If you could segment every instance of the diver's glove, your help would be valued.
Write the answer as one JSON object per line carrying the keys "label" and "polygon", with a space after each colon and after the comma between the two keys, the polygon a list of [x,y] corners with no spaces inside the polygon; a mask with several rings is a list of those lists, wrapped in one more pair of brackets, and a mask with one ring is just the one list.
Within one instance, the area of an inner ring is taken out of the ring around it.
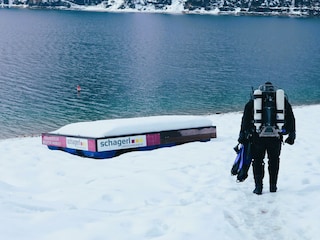
{"label": "diver's glove", "polygon": [[246,135],[248,135],[244,132],[240,132],[239,136],[238,141],[240,144],[245,144],[248,140]]}
{"label": "diver's glove", "polygon": [[293,145],[295,140],[296,136],[295,132],[290,132],[289,135],[285,141],[285,143],[287,143],[291,145]]}

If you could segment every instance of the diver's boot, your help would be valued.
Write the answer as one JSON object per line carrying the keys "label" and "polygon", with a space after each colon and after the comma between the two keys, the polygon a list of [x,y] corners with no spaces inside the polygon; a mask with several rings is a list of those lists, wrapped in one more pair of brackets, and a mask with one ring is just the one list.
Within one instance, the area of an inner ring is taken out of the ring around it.
{"label": "diver's boot", "polygon": [[274,193],[275,192],[277,191],[277,185],[278,173],[278,169],[272,171],[270,167],[269,168],[269,182],[270,192]]}
{"label": "diver's boot", "polygon": [[258,194],[256,195],[261,195],[262,193],[263,186],[261,185],[256,185],[255,190],[254,188],[253,193]]}
{"label": "diver's boot", "polygon": [[253,193],[258,194],[256,195],[261,195],[262,193],[263,188],[262,177],[261,175],[256,175],[254,176],[255,184],[255,190],[254,188]]}
{"label": "diver's boot", "polygon": [[274,183],[273,185],[270,185],[270,192],[272,192],[272,193],[277,191],[277,187]]}
{"label": "diver's boot", "polygon": [[269,174],[270,180],[269,178],[269,182],[270,192],[271,192],[273,193],[277,191],[277,175],[273,174]]}
{"label": "diver's boot", "polygon": [[253,165],[253,172],[255,184],[255,188],[252,192],[258,195],[260,195],[262,194],[263,184],[263,180],[265,172],[264,169],[264,164],[263,160],[254,160]]}

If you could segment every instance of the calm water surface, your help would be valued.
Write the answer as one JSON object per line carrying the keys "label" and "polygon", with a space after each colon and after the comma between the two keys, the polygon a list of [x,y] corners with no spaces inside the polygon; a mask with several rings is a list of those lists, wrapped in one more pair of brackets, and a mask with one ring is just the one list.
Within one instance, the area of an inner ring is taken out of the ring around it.
{"label": "calm water surface", "polygon": [[[213,114],[218,112],[241,111],[250,94],[251,86],[256,87],[267,80],[285,89],[293,105],[320,103],[320,18],[245,17],[197,15],[181,15],[124,13],[120,14],[110,13],[14,9],[0,9],[0,110],[1,138],[5,138],[51,131],[71,122],[128,117],[170,114]],[[83,88],[80,94],[75,91],[78,84]]]}

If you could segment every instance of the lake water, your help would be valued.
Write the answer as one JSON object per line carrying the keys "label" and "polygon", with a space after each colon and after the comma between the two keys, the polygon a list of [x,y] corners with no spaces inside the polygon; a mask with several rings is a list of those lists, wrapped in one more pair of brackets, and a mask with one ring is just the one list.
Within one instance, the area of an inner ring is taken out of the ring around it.
{"label": "lake water", "polygon": [[[136,13],[111,13],[41,10],[15,9],[0,9],[0,110],[1,138],[5,138],[51,131],[71,122],[170,114],[213,114],[219,112],[242,111],[245,103],[249,99],[252,86],[256,87],[266,81],[271,81],[276,85],[285,89],[290,101],[293,105],[312,104],[320,104],[320,18],[299,18],[191,15],[179,15]],[[82,91],[77,94],[76,85],[81,85]]]}

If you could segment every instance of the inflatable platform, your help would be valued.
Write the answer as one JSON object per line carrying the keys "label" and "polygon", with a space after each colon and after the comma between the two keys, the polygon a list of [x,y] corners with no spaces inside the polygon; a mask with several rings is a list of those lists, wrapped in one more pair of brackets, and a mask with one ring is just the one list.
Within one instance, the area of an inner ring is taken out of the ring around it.
{"label": "inflatable platform", "polygon": [[61,150],[69,153],[91,158],[102,159],[114,157],[126,152],[140,150],[150,150],[163,147],[168,147],[195,141],[208,141],[212,138],[216,138],[216,127],[212,125],[211,120],[205,117],[195,116],[176,115],[174,116],[158,116],[135,118],[103,120],[88,122],[83,122],[75,123],[64,126],[57,130],[52,132],[42,134],[42,144],[47,145],[50,150]]}

